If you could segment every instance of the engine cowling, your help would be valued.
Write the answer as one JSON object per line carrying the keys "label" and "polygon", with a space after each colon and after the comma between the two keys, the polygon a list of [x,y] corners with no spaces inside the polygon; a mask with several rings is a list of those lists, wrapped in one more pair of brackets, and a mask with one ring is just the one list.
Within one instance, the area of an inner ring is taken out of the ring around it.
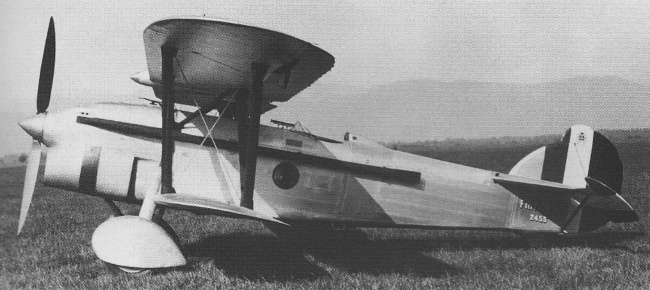
{"label": "engine cowling", "polygon": [[159,163],[153,160],[142,158],[129,153],[114,149],[97,146],[84,146],[74,147],[66,146],[66,148],[52,148],[48,150],[43,181],[45,185],[49,186],[114,200],[129,201],[142,200],[149,185],[148,181],[154,178]]}

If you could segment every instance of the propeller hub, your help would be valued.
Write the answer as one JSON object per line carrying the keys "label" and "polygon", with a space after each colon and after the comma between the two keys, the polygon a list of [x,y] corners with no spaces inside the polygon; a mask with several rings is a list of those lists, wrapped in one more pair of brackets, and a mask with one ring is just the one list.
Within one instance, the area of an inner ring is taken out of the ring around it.
{"label": "propeller hub", "polygon": [[19,126],[31,136],[34,140],[42,141],[45,116],[45,114],[38,114],[33,117],[24,120],[19,122]]}
{"label": "propeller hub", "polygon": [[152,87],[154,86],[154,83],[151,81],[150,76],[148,71],[143,71],[138,73],[137,73],[130,77],[132,80],[139,84]]}

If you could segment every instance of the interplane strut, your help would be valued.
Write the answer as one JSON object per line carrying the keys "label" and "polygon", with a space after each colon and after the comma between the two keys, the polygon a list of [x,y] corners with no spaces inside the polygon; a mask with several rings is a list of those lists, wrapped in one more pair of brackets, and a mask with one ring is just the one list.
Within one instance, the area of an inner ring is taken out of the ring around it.
{"label": "interplane strut", "polygon": [[240,164],[240,175],[241,195],[240,206],[251,209],[253,209],[253,199],[259,139],[260,120],[263,92],[263,82],[269,65],[254,62],[251,66],[251,82],[250,93],[241,95],[239,99],[236,117],[238,128],[238,135],[240,147],[240,152],[239,156]]}
{"label": "interplane strut", "polygon": [[174,95],[174,76],[173,61],[178,51],[175,47],[163,45],[161,48],[162,56],[162,71],[163,87],[162,110],[162,138],[161,175],[161,193],[175,193],[172,182],[173,171],[172,171],[174,147],[173,132],[175,128],[174,111],[175,96]]}

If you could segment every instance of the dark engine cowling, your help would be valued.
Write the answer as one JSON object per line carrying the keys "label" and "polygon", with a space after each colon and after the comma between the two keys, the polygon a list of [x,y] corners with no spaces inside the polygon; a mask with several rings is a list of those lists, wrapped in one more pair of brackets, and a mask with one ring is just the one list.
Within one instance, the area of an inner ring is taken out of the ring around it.
{"label": "dark engine cowling", "polygon": [[114,149],[95,146],[73,148],[66,146],[66,148],[52,148],[48,150],[43,183],[49,186],[114,200],[129,201],[142,200],[147,189],[154,178],[159,165],[157,161],[140,158],[130,153]]}

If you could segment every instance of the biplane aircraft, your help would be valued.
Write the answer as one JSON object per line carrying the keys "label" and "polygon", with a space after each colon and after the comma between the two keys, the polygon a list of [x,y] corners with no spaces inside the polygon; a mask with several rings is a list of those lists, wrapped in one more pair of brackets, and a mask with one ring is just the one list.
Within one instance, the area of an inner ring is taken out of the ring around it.
{"label": "biplane aircraft", "polygon": [[[392,150],[355,134],[346,133],[341,141],[314,135],[299,124],[275,122],[277,126],[260,125],[260,115],[289,100],[330,70],[334,64],[334,56],[312,44],[276,31],[225,21],[202,18],[172,18],[154,22],[144,30],[144,40],[148,70],[131,77],[138,83],[152,88],[158,100],[142,105],[108,103],[47,113],[53,79],[55,55],[55,32],[52,18],[47,34],[37,97],[37,114],[19,124],[35,140],[28,160],[18,233],[25,223],[37,178],[42,145],[47,147],[43,184],[104,199],[115,215],[98,226],[92,237],[92,246],[99,259],[128,271],[181,266],[187,262],[174,238],[175,234],[162,218],[166,209],[182,210],[199,214],[258,220],[276,232],[303,230],[318,227],[334,230],[357,227],[505,230],[520,233],[573,234],[592,231],[610,222],[630,222],[639,220],[637,214],[621,196],[622,165],[616,149],[604,136],[583,125],[572,126],[558,142],[538,149],[521,160],[508,174],[482,170]],[[124,215],[115,201],[141,205],[139,215]],[[178,104],[190,106],[192,110],[175,109]]]}

